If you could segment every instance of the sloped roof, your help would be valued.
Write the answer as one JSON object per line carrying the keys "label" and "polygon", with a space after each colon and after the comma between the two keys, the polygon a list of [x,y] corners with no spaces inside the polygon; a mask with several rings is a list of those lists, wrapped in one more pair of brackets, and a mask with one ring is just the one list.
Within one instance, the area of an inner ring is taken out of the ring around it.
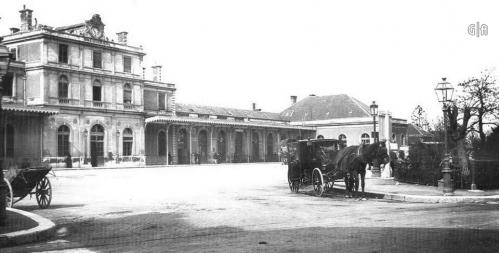
{"label": "sloped roof", "polygon": [[285,110],[279,115],[283,118],[293,121],[304,121],[323,120],[340,118],[363,117],[370,117],[370,108],[362,102],[346,94],[338,94],[340,95],[318,96],[310,96],[301,100]]}
{"label": "sloped roof", "polygon": [[408,136],[411,137],[430,137],[434,136],[430,133],[424,130],[420,127],[416,125],[412,124],[408,124]]}
{"label": "sloped roof", "polygon": [[26,112],[32,113],[51,114],[55,114],[59,113],[59,111],[55,109],[47,108],[39,106],[27,106],[22,104],[10,103],[3,103],[2,106],[2,110],[5,111]]}
{"label": "sloped roof", "polygon": [[254,119],[268,120],[283,121],[283,120],[278,113],[267,112],[248,110],[221,107],[198,105],[186,104],[176,103],[176,111],[179,112],[189,113],[196,114],[213,115],[231,117],[249,118]]}

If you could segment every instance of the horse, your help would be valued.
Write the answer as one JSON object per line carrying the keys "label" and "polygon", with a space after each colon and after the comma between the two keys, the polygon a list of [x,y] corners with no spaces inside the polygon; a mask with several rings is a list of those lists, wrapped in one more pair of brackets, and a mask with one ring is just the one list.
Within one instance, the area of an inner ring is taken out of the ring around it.
{"label": "horse", "polygon": [[370,144],[366,144],[350,146],[344,148],[338,152],[335,160],[336,168],[345,173],[344,181],[347,193],[347,197],[351,197],[354,187],[356,193],[358,193],[359,183],[359,174],[362,188],[362,196],[364,195],[365,185],[366,164],[377,163],[381,163],[385,164],[389,162],[389,158],[386,146],[385,141]]}

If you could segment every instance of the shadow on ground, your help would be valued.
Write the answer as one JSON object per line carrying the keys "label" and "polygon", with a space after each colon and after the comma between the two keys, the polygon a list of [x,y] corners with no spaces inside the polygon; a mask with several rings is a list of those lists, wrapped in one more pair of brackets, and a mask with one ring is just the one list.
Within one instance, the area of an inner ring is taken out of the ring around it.
{"label": "shadow on ground", "polygon": [[123,217],[94,219],[58,226],[58,237],[49,242],[2,249],[2,252],[14,252],[64,250],[87,248],[92,251],[101,252],[232,252],[496,252],[499,247],[499,231],[493,230],[460,229],[456,228],[416,228],[394,227],[327,227],[285,228],[269,230],[245,230],[235,227],[202,227],[189,223],[183,215],[178,213],[150,213]]}

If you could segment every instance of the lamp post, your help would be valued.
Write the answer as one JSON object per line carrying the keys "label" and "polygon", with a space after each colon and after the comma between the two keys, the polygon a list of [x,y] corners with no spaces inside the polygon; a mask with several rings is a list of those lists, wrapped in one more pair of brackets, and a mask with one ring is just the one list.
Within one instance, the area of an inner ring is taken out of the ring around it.
{"label": "lamp post", "polygon": [[[2,107],[3,78],[8,72],[9,67],[12,56],[7,47],[0,44],[0,124],[3,124],[2,115],[3,114]],[[7,186],[4,180],[3,167],[3,155],[5,154],[0,154],[0,225],[4,225],[6,220],[6,192]],[[0,134],[0,145],[3,145],[3,139],[4,135],[3,130]],[[4,129],[1,126],[0,129]],[[0,40],[1,43],[1,37]]]}
{"label": "lamp post", "polygon": [[379,141],[378,136],[376,130],[376,117],[378,114],[378,106],[374,100],[370,106],[370,112],[373,117],[373,139],[374,143],[378,142]]}
{"label": "lamp post", "polygon": [[450,157],[448,153],[448,147],[447,124],[447,117],[446,113],[448,109],[448,103],[452,101],[454,91],[454,87],[448,82],[447,82],[445,77],[442,78],[442,82],[438,83],[434,89],[437,96],[438,101],[442,104],[442,108],[444,116],[444,157],[442,163],[443,187],[443,191],[444,195],[452,194],[453,188],[451,178],[451,170],[449,166],[449,161]]}
{"label": "lamp post", "polygon": [[[373,142],[375,143],[379,142],[379,138],[376,129],[376,117],[378,114],[378,106],[374,100],[370,106],[370,112],[373,117],[373,132],[372,134],[373,138]],[[372,177],[381,177],[381,172],[380,168],[379,163],[378,161],[374,160],[372,166]]]}

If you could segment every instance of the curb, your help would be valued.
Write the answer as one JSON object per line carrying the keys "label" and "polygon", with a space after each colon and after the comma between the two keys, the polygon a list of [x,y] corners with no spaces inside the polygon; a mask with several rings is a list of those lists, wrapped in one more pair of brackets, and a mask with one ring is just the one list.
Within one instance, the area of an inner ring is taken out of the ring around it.
{"label": "curb", "polygon": [[70,171],[97,170],[95,169],[104,170],[125,169],[148,168],[171,168],[178,167],[201,166],[205,166],[210,167],[208,166],[227,165],[243,165],[266,164],[282,164],[282,162],[260,162],[256,163],[227,163],[213,164],[209,163],[197,164],[178,164],[162,165],[130,166],[125,166],[121,167],[117,166],[113,166],[105,167],[106,166],[98,167],[75,167],[71,168],[61,167],[52,167],[53,172],[54,171]]}
{"label": "curb", "polygon": [[47,239],[51,237],[55,231],[55,224],[50,220],[35,214],[17,209],[11,208],[7,208],[7,210],[14,212],[27,217],[33,220],[38,223],[38,226],[29,229],[12,232],[4,234],[0,234],[0,247],[11,246],[20,244],[24,244],[41,240]]}
{"label": "curb", "polygon": [[[481,196],[433,196],[417,195],[399,194],[382,192],[372,191],[366,191],[365,194],[368,197],[372,198],[392,200],[408,202],[429,203],[477,203],[491,201],[499,201],[499,195]],[[336,185],[332,188],[339,190],[345,191],[344,186],[338,186]]]}

